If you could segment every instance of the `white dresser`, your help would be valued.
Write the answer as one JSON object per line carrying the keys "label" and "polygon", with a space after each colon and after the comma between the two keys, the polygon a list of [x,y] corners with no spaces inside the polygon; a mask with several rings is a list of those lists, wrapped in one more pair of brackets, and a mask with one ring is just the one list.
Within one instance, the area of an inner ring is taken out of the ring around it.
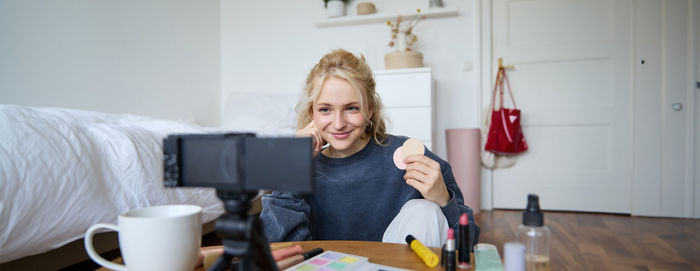
{"label": "white dresser", "polygon": [[435,110],[434,103],[435,99],[432,76],[430,68],[414,68],[410,69],[382,70],[374,71],[376,86],[376,90],[379,94],[384,106],[385,119],[388,121],[387,126],[388,133],[396,135],[402,135],[422,140],[426,147],[432,150],[435,126]]}

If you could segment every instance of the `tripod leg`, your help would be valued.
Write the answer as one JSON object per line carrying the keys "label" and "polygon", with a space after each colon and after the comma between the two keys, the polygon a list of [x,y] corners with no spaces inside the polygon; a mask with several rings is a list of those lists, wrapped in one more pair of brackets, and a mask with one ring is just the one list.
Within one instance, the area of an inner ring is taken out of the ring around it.
{"label": "tripod leg", "polygon": [[258,217],[253,217],[252,234],[251,238],[253,243],[253,249],[257,255],[259,260],[257,264],[266,270],[279,271],[279,269],[271,254],[270,248],[266,238],[262,224]]}

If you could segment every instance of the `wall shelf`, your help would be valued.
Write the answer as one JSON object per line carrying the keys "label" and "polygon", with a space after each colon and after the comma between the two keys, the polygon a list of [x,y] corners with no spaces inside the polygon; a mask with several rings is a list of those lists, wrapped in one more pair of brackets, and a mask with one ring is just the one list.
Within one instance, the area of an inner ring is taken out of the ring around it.
{"label": "wall shelf", "polygon": [[457,8],[429,8],[421,11],[419,14],[413,13],[409,14],[395,13],[380,13],[364,15],[356,15],[325,19],[314,23],[315,27],[329,27],[353,25],[385,22],[391,20],[391,21],[395,20],[397,16],[401,15],[403,20],[411,20],[419,16],[424,16],[428,18],[455,17],[459,14]]}

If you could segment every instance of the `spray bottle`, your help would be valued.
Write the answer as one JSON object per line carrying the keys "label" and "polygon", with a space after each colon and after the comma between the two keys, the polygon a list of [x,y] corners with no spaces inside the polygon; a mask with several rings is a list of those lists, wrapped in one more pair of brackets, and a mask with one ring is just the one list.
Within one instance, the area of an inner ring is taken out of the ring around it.
{"label": "spray bottle", "polygon": [[525,245],[525,249],[526,271],[550,271],[550,259],[549,255],[550,241],[550,230],[544,224],[543,214],[540,209],[538,196],[533,194],[528,194],[528,200],[527,207],[523,214],[523,223],[518,228],[518,234],[519,242]]}

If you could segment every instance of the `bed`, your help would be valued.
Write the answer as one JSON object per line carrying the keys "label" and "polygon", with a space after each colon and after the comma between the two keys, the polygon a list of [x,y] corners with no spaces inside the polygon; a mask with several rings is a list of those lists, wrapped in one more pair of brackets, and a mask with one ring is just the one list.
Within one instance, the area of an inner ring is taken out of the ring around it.
{"label": "bed", "polygon": [[[203,207],[203,222],[210,222],[216,219],[224,210],[213,189],[197,188],[164,188],[162,184],[162,138],[171,133],[208,133],[217,129],[199,127],[191,123],[160,120],[147,117],[127,114],[112,114],[57,108],[40,108],[12,105],[0,105],[0,218],[0,263],[8,267],[8,263],[27,256],[44,253],[64,246],[82,238],[88,227],[99,222],[116,223],[117,215],[131,209],[148,206],[177,203],[195,204]],[[57,260],[72,256],[60,252]]]}
{"label": "bed", "polygon": [[[163,188],[162,165],[162,140],[166,135],[174,133],[254,132],[261,136],[285,136],[294,134],[294,106],[297,95],[288,95],[257,93],[229,93],[220,127],[203,127],[190,122],[166,120],[131,114],[114,114],[62,108],[47,108],[13,105],[0,105],[0,270],[30,269],[57,269],[88,259],[82,244],[82,237],[89,226],[102,222],[116,224],[118,214],[134,208],[166,204],[183,203],[203,206],[204,232],[213,230],[213,222],[224,210],[213,189],[203,188]],[[112,232],[95,236],[95,248],[102,253],[117,248],[116,234]]]}

